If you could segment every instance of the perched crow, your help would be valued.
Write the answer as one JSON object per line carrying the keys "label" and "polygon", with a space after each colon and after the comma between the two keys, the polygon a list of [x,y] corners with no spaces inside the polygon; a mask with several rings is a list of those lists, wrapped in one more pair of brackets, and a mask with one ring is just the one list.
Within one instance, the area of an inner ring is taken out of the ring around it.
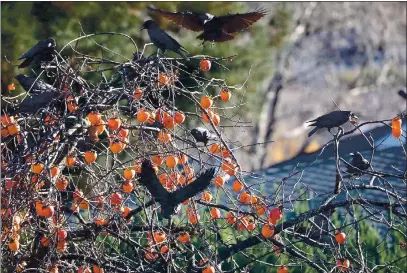
{"label": "perched crow", "polygon": [[119,71],[114,74],[112,78],[113,78],[109,85],[112,86],[114,86],[120,83],[121,85],[125,83],[127,83],[135,79],[138,74],[136,68],[130,63],[125,63],[119,70]]}
{"label": "perched crow", "polygon": [[367,170],[370,166],[370,165],[369,161],[364,158],[359,152],[355,152],[357,153],[351,153],[352,159],[350,163],[353,166],[348,166],[347,168],[347,172],[353,176],[355,177],[359,177],[362,175],[362,171],[363,171]]}
{"label": "perched crow", "polygon": [[152,196],[156,201],[160,203],[163,217],[169,219],[174,212],[177,206],[181,203],[190,198],[195,196],[200,192],[206,189],[209,185],[214,176],[215,168],[212,168],[206,171],[198,177],[197,176],[196,180],[182,188],[170,193],[163,187],[157,177],[150,161],[146,160],[142,162],[142,170],[140,179],[140,183],[146,187]]}
{"label": "perched crow", "polygon": [[57,89],[50,85],[35,77],[28,77],[24,75],[20,74],[13,77],[18,80],[18,81],[25,91],[26,90],[31,96],[26,97],[21,103],[14,108],[11,112],[16,113],[35,113],[39,110],[46,107],[55,99],[61,95],[61,92],[58,92]]}
{"label": "perched crow", "polygon": [[206,128],[199,127],[191,130],[190,132],[197,142],[203,142],[206,146],[208,142],[210,140],[216,139],[217,136],[208,131]]}
{"label": "perched crow", "polygon": [[344,124],[348,121],[354,121],[359,118],[356,115],[350,111],[334,111],[322,116],[321,116],[316,119],[306,122],[314,122],[308,126],[315,126],[315,128],[309,132],[308,137],[312,136],[315,133],[320,129],[323,128],[327,128],[330,133],[331,128],[338,127]]}
{"label": "perched crow", "polygon": [[164,55],[167,49],[174,52],[178,54],[184,58],[185,60],[189,61],[189,59],[184,53],[188,53],[177,41],[170,36],[163,30],[159,27],[157,23],[152,20],[148,20],[143,23],[141,30],[146,29],[147,29],[151,42],[154,43],[155,46],[163,51]]}
{"label": "perched crow", "polygon": [[240,32],[248,28],[257,21],[267,14],[267,11],[263,9],[259,9],[245,14],[230,14],[222,16],[215,16],[208,13],[202,14],[197,14],[190,12],[167,12],[150,7],[148,9],[152,12],[156,12],[180,26],[189,30],[199,32],[203,32],[196,38],[202,40],[203,40],[202,46],[206,41],[215,42],[223,42],[234,39],[233,33]]}
{"label": "perched crow", "polygon": [[137,51],[135,52],[133,52],[133,56],[132,61],[135,62],[146,62],[151,58],[149,57],[145,57],[141,52]]}
{"label": "perched crow", "polygon": [[40,109],[45,108],[55,99],[56,99],[61,95],[63,95],[61,93],[53,90],[53,91],[48,92],[45,96],[45,94],[34,94],[30,96],[28,96],[19,104],[13,109],[9,112],[13,115],[17,113],[33,113],[33,114],[39,111]]}
{"label": "perched crow", "polygon": [[31,94],[41,94],[45,92],[57,91],[56,90],[53,86],[52,86],[44,82],[36,77],[28,77],[22,74],[20,74],[13,77],[17,79],[20,84],[23,88],[25,90]]}
{"label": "perched crow", "polygon": [[56,45],[56,44],[55,40],[51,38],[47,38],[47,39],[40,41],[25,53],[19,57],[19,60],[24,59],[26,59],[17,67],[22,68],[24,68],[28,66],[34,61],[42,62],[43,61],[51,61],[54,57],[54,53],[53,55]]}

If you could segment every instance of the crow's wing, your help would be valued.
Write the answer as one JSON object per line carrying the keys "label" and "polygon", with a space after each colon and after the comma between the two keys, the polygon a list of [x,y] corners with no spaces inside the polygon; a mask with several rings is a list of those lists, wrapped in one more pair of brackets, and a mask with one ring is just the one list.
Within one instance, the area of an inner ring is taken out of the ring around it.
{"label": "crow's wing", "polygon": [[35,113],[39,111],[40,109],[45,108],[55,99],[60,95],[62,94],[60,93],[55,91],[51,91],[46,94],[35,94],[30,97],[26,97],[16,108],[13,113]]}
{"label": "crow's wing", "polygon": [[163,30],[161,28],[160,31],[162,34],[162,38],[165,42],[167,46],[166,48],[170,50],[176,50],[182,48],[183,48],[181,44],[179,44],[177,40],[176,40]]}
{"label": "crow's wing", "polygon": [[200,19],[199,14],[195,14],[190,12],[166,12],[156,8],[148,7],[148,10],[152,12],[156,12],[158,13],[165,18],[180,26],[189,30],[196,31],[202,31],[204,30],[204,26]]}
{"label": "crow's wing", "polygon": [[347,165],[347,172],[351,174],[354,174],[360,172],[356,169],[357,167],[357,163],[355,159],[356,158],[352,158],[351,163],[350,161],[350,165]]}
{"label": "crow's wing", "polygon": [[163,30],[159,28],[154,28],[156,29],[148,29],[148,34],[149,32],[150,39],[155,45],[156,46],[162,49],[168,50],[172,50],[173,51],[181,48],[182,46],[173,38]]}
{"label": "crow's wing", "polygon": [[33,58],[38,55],[44,54],[48,54],[53,51],[55,47],[53,46],[49,46],[49,39],[45,39],[47,40],[42,40],[40,41],[26,52],[19,57],[19,61],[20,59],[29,58]]}
{"label": "crow's wing", "polygon": [[27,58],[33,58],[38,52],[41,47],[41,42],[43,41],[39,41],[37,44],[32,47],[25,53],[20,56],[18,60],[24,59]]}
{"label": "crow's wing", "polygon": [[327,114],[321,116],[313,120],[307,122],[313,122],[313,124],[309,124],[309,126],[313,126],[324,127],[333,125],[338,118],[338,111],[334,111]]}
{"label": "crow's wing", "polygon": [[211,168],[199,176],[196,180],[184,187],[175,191],[176,192],[170,193],[169,199],[170,198],[169,202],[170,202],[175,205],[179,204],[188,199],[195,196],[200,192],[206,189],[210,184],[210,183],[214,176],[215,170],[215,168]]}
{"label": "crow's wing", "polygon": [[243,14],[234,14],[214,17],[211,21],[211,24],[217,24],[227,33],[234,33],[242,31],[248,28],[257,21],[267,14],[267,11],[264,9],[259,9],[257,10]]}
{"label": "crow's wing", "polygon": [[164,201],[164,203],[168,200],[169,194],[167,190],[162,186],[157,177],[152,166],[151,162],[147,160],[144,160],[142,164],[142,170],[140,179],[140,183],[147,188],[150,193],[155,200],[159,202]]}
{"label": "crow's wing", "polygon": [[25,58],[25,60],[20,64],[19,64],[18,68],[24,68],[30,65],[34,60],[34,58]]}
{"label": "crow's wing", "polygon": [[[16,76],[15,77],[24,90],[26,91],[30,90],[30,89],[36,80],[36,78],[32,77],[27,77],[21,74]],[[34,89],[34,85],[33,88],[31,89]]]}
{"label": "crow's wing", "polygon": [[30,93],[35,93],[50,92],[54,92],[57,90],[51,85],[50,85],[35,77],[20,77],[20,75],[19,74],[16,78],[19,82],[23,89],[27,91],[27,92],[30,91]]}
{"label": "crow's wing", "polygon": [[321,124],[324,126],[329,127],[336,126],[340,126],[347,122],[349,119],[349,111],[334,111],[326,115],[325,119],[321,120]]}

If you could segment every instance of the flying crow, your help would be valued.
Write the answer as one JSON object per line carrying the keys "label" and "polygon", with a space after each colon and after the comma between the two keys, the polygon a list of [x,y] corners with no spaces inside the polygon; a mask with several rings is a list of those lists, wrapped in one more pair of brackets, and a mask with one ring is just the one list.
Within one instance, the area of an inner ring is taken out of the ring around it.
{"label": "flying crow", "polygon": [[325,128],[327,128],[330,133],[331,128],[338,127],[344,124],[348,121],[354,121],[358,118],[353,112],[349,111],[334,111],[307,122],[311,122],[313,123],[308,126],[315,126],[315,128],[309,132],[308,137],[312,136],[315,133],[320,129]]}
{"label": "flying crow", "polygon": [[210,132],[205,128],[199,127],[191,130],[190,132],[197,142],[203,142],[206,146],[208,142],[210,140],[216,139],[216,135],[215,135]]}
{"label": "flying crow", "polygon": [[206,41],[215,42],[225,42],[234,39],[233,33],[240,32],[248,28],[257,21],[267,14],[267,11],[263,9],[258,9],[248,13],[242,14],[230,14],[222,16],[215,16],[209,13],[201,14],[197,14],[190,12],[168,12],[149,7],[149,11],[156,12],[167,19],[171,20],[174,23],[184,28],[197,32],[203,32],[196,38],[202,40],[203,40],[202,46]]}
{"label": "flying crow", "polygon": [[147,29],[148,33],[149,36],[151,41],[155,46],[163,51],[164,55],[167,49],[174,52],[178,54],[184,58],[185,60],[189,61],[189,58],[184,53],[188,53],[180,44],[163,30],[159,27],[157,23],[152,20],[148,20],[143,23],[141,30],[146,29]]}
{"label": "flying crow", "polygon": [[182,188],[177,190],[173,192],[168,192],[162,185],[157,177],[150,161],[146,160],[142,162],[142,170],[140,179],[140,183],[146,187],[152,196],[156,201],[160,203],[163,217],[169,219],[174,212],[177,206],[181,203],[190,198],[195,196],[200,192],[206,189],[209,185],[214,176],[215,168],[211,168],[196,178],[196,180]]}
{"label": "flying crow", "polygon": [[47,61],[51,61],[54,57],[54,53],[53,55],[56,45],[56,41],[52,38],[47,38],[47,39],[39,41],[38,43],[31,48],[25,53],[20,56],[18,60],[20,60],[24,59],[24,61],[17,67],[22,68],[29,66],[32,62],[36,61],[40,62]]}

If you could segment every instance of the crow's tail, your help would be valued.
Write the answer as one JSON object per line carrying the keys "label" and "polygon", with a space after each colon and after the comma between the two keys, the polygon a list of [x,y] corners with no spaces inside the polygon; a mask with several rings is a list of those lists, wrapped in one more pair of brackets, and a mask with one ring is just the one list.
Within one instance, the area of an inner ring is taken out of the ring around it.
{"label": "crow's tail", "polygon": [[185,49],[181,48],[179,49],[176,51],[174,51],[186,60],[186,61],[190,61],[190,59],[186,56],[184,52],[188,53]]}
{"label": "crow's tail", "polygon": [[188,54],[190,53],[185,49],[185,48],[181,46],[180,49],[182,51]]}
{"label": "crow's tail", "polygon": [[28,66],[32,63],[33,59],[29,58],[27,58],[17,67],[20,68],[24,68]]}
{"label": "crow's tail", "polygon": [[308,137],[310,137],[318,131],[319,129],[320,128],[316,127],[314,128],[308,133]]}
{"label": "crow's tail", "polygon": [[175,207],[171,205],[172,206],[163,206],[161,203],[161,210],[162,216],[166,219],[170,219],[173,214],[174,214],[175,208]]}

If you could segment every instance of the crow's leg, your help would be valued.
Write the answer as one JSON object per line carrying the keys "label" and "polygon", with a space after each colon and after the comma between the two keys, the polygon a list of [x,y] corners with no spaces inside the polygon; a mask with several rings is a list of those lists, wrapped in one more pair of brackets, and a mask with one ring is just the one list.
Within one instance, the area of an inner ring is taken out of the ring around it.
{"label": "crow's leg", "polygon": [[338,135],[342,135],[344,131],[342,127],[338,127]]}
{"label": "crow's leg", "polygon": [[[166,50],[164,49],[158,49],[157,51],[157,55],[158,59],[160,56],[164,58],[167,56],[165,56]],[[158,52],[161,50],[163,52]]]}
{"label": "crow's leg", "polygon": [[327,128],[328,132],[332,135],[335,135],[331,132],[331,128]]}

